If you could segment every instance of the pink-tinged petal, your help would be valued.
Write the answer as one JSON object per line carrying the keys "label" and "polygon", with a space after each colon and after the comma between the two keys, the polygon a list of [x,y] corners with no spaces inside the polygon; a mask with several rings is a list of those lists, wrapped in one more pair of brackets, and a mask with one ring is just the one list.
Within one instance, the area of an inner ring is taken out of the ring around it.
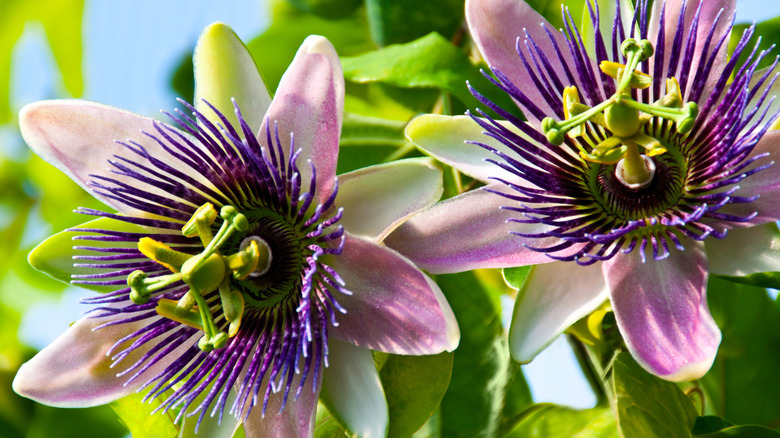
{"label": "pink-tinged petal", "polygon": [[435,354],[444,351],[452,351],[459,343],[459,330],[452,311],[438,286],[410,262],[395,251],[366,239],[347,234],[342,255],[321,258],[341,276],[352,295],[338,294],[335,298],[347,313],[335,315],[339,326],[331,328],[331,336],[360,347],[396,354]]}
{"label": "pink-tinged petal", "polygon": [[389,414],[384,392],[374,361],[372,351],[332,339],[329,343],[329,365],[324,371],[322,392],[320,398],[322,402],[344,428],[350,436],[369,437],[386,437],[389,421]]}
{"label": "pink-tinged petal", "polygon": [[[754,196],[759,196],[757,200],[747,203],[729,204],[719,210],[721,212],[742,217],[748,217],[756,213],[756,216],[744,225],[751,226],[780,220],[780,202],[776,201],[780,198],[780,164],[776,163],[780,154],[780,131],[770,130],[765,133],[752,152],[751,156],[756,156],[761,154],[768,153],[768,157],[757,160],[753,167],[762,166],[772,163],[774,164],[738,182],[740,189],[735,192],[735,196],[750,198]],[[735,222],[728,222],[727,226],[741,226]]]}
{"label": "pink-tinged petal", "polygon": [[427,158],[396,161],[364,168],[339,176],[339,186],[336,204],[344,208],[344,214],[340,222],[351,234],[365,236],[379,242],[413,213],[434,203],[440,198],[443,191],[441,170],[434,165],[432,160]]}
{"label": "pink-tinged petal", "polygon": [[706,297],[707,276],[707,258],[702,244],[686,238],[683,242],[685,251],[673,250],[667,259],[654,261],[651,254],[647,255],[648,260],[644,264],[637,249],[628,254],[619,254],[603,263],[603,269],[610,292],[611,301],[618,326],[629,349],[637,361],[649,372],[671,381],[685,381],[699,378],[707,372],[713,363],[721,338],[721,334],[708,309]]}
{"label": "pink-tinged petal", "polygon": [[509,347],[513,358],[522,363],[528,363],[571,325],[597,308],[608,299],[608,290],[599,263],[589,266],[583,266],[568,262],[555,262],[532,267],[516,298],[509,335]]}
{"label": "pink-tinged petal", "polygon": [[[484,190],[474,190],[436,204],[414,215],[386,238],[384,243],[410,259],[421,268],[435,274],[460,272],[481,268],[501,268],[545,263],[554,261],[543,253],[528,249],[524,245],[540,248],[547,248],[559,243],[558,239],[549,237],[536,239],[517,236],[509,232],[533,233],[543,231],[540,226],[507,222],[511,218],[517,218],[518,214],[499,208],[513,202],[501,196]],[[502,190],[497,184],[486,187]]]}
{"label": "pink-tinged petal", "polygon": [[275,122],[286,155],[291,136],[293,132],[295,149],[303,149],[298,159],[298,165],[302,178],[304,188],[308,188],[312,170],[306,160],[311,160],[316,169],[316,185],[319,199],[326,199],[332,191],[338,155],[338,147],[343,117],[344,99],[344,80],[340,62],[333,46],[326,38],[319,36],[309,36],[302,44],[291,64],[283,76],[277,89],[258,136],[261,144],[267,144],[267,127],[269,123],[273,137]]}
{"label": "pink-tinged petal", "polygon": [[780,272],[780,232],[775,222],[762,225],[748,228],[730,229],[725,239],[716,239],[710,238],[705,241],[705,245],[710,273],[718,275],[737,276],[743,276],[760,272]]}
{"label": "pink-tinged petal", "polygon": [[[547,54],[547,59],[555,72],[564,72],[563,66],[555,53],[555,49],[544,27],[549,30],[567,60],[567,64],[574,64],[567,59],[570,57],[567,44],[561,33],[524,1],[510,0],[467,0],[466,5],[466,17],[470,31],[477,46],[491,68],[497,68],[522,90],[530,101],[537,105],[544,114],[556,114],[561,101],[551,102],[533,85],[532,76],[524,66],[516,51],[516,41],[520,36],[520,43],[523,48],[527,33],[533,40],[543,53]],[[526,111],[526,116],[531,123],[538,124],[540,119]],[[572,65],[568,69],[574,70]]]}
{"label": "pink-tinged petal", "polygon": [[241,111],[242,115],[254,132],[258,131],[271,101],[271,97],[249,51],[229,26],[222,23],[214,23],[205,29],[198,40],[193,57],[195,88],[194,107],[213,122],[222,123],[209,106],[202,101],[207,101],[214,106],[230,120],[239,130],[231,98],[235,99]]}
{"label": "pink-tinged petal", "polygon": [[[288,437],[312,437],[315,421],[318,398],[321,388],[320,380],[317,387],[313,387],[313,380],[310,376],[306,379],[297,400],[294,393],[299,384],[301,375],[297,374],[293,379],[288,399],[282,411],[284,391],[270,394],[265,414],[263,416],[262,401],[262,392],[258,399],[258,404],[253,408],[244,424],[244,430],[246,438]],[[268,384],[268,376],[258,387],[266,388]],[[247,403],[251,403],[251,396]]]}
{"label": "pink-tinged petal", "polygon": [[115,141],[126,142],[130,140],[143,146],[150,155],[164,162],[173,163],[178,169],[209,187],[214,187],[200,173],[185,165],[166,151],[154,140],[142,133],[159,134],[153,125],[153,119],[98,103],[75,100],[38,101],[21,109],[19,117],[22,135],[29,146],[42,158],[62,171],[103,203],[127,214],[141,214],[138,210],[105,195],[91,186],[92,175],[100,175],[154,194],[170,197],[169,193],[121,173],[114,173],[115,168],[108,162],[116,160],[116,155],[132,158],[141,164],[145,164],[143,160]]}
{"label": "pink-tinged petal", "polygon": [[[482,143],[514,158],[521,159],[504,144],[484,134],[482,128],[469,116],[447,116],[430,114],[417,117],[410,122],[405,130],[406,137],[424,152],[434,157],[438,160],[455,168],[467,175],[484,182],[488,182],[492,178],[501,178],[511,182],[518,179],[516,175],[486,160],[490,159],[500,161],[497,155],[480,146],[465,142],[474,141]],[[501,121],[501,125],[524,138],[528,138],[509,122]]]}
{"label": "pink-tinged petal", "polygon": [[[661,7],[665,4],[664,23],[664,66],[669,66],[672,56],[679,56],[679,53],[672,53],[673,42],[678,28],[683,27],[683,37],[682,48],[687,47],[688,32],[691,27],[698,7],[701,6],[694,53],[690,65],[678,65],[678,68],[690,68],[692,78],[694,73],[698,70],[700,61],[708,35],[712,30],[713,34],[712,40],[708,48],[708,52],[712,51],[720,39],[730,32],[736,6],[735,0],[710,1],[687,1],[682,27],[680,23],[680,17],[682,13],[682,7],[686,0],[667,0],[654,2],[649,25],[649,36],[656,48],[659,44],[657,38],[660,22]],[[700,103],[706,101],[710,96],[715,85],[721,77],[727,61],[728,38],[717,53],[711,71],[707,77],[700,99]],[[654,81],[665,81],[667,69],[663,69],[664,77],[654,79]],[[651,64],[661,61],[655,56],[650,60]],[[716,24],[715,19],[722,10],[723,10]],[[675,72],[671,76],[678,76]],[[653,72],[652,65],[649,71]]]}
{"label": "pink-tinged petal", "polygon": [[[117,373],[122,371],[123,367],[111,368],[111,358],[105,355],[117,340],[149,324],[149,320],[106,327],[94,331],[92,330],[110,320],[105,318],[98,319],[82,318],[76,322],[64,333],[20,368],[13,382],[13,390],[21,395],[47,405],[58,407],[87,407],[105,404],[132,393],[146,381],[143,377],[157,375],[167,366],[171,359],[163,359],[125,387],[129,376],[117,377]],[[133,364],[152,346],[144,344],[122,360],[122,364]],[[191,346],[193,342],[187,342],[166,357],[174,358]]]}

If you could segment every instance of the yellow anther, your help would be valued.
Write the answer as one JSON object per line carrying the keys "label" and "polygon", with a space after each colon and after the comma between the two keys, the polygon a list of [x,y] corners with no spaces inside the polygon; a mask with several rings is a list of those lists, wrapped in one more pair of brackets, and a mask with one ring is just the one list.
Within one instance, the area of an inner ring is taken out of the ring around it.
{"label": "yellow anther", "polygon": [[[679,107],[683,105],[683,99],[679,83],[676,78],[672,77],[673,78],[667,78],[666,83],[666,96],[673,100],[673,106]],[[670,105],[664,105],[667,106],[672,106]]]}
{"label": "yellow anther", "polygon": [[668,151],[656,138],[642,133],[638,133],[631,137],[631,141],[639,145],[645,149],[645,155],[650,157],[660,155]]}
{"label": "yellow anther", "polygon": [[244,302],[243,295],[236,290],[225,289],[224,293],[220,288],[221,301],[225,318],[229,323],[240,319],[244,311]]}
{"label": "yellow anther", "polygon": [[[247,237],[240,245],[240,249],[232,255],[223,255],[219,252],[235,231],[247,231],[250,226],[248,219],[234,207],[229,205],[223,206],[218,213],[212,204],[208,203],[199,207],[182,229],[182,234],[188,237],[199,237],[204,250],[195,255],[179,252],[162,243],[147,237],[140,239],[138,243],[139,252],[165,267],[174,273],[150,278],[142,271],[137,271],[128,277],[128,284],[131,289],[130,299],[139,304],[148,302],[153,292],[163,289],[179,281],[186,283],[189,289],[179,301],[158,299],[156,309],[157,313],[164,317],[205,332],[197,345],[204,351],[223,348],[232,336],[237,335],[244,312],[244,300],[241,292],[230,289],[230,278],[243,279],[250,275],[263,275],[257,270],[270,268],[272,256],[270,247],[258,236]],[[220,297],[219,304],[207,302],[206,295],[218,289]],[[219,215],[223,220],[219,229],[215,234],[211,228]],[[220,316],[220,312],[228,326],[220,328],[216,322]]]}
{"label": "yellow anther", "polygon": [[[605,74],[616,80],[620,80],[619,76],[622,76],[621,71],[626,69],[626,65],[608,61],[602,61],[599,66],[601,71]],[[644,89],[649,87],[652,83],[652,76],[639,71],[635,70],[632,75],[630,83],[630,87],[636,89]]]}
{"label": "yellow anther", "polygon": [[[568,86],[564,88],[563,97],[563,107],[565,120],[569,120],[572,116],[572,112],[577,105],[581,105],[578,93],[576,86]],[[569,135],[573,137],[579,136],[583,134],[582,125],[578,125],[569,131]]]}
{"label": "yellow anther", "polygon": [[175,273],[180,272],[181,267],[192,255],[184,253],[174,250],[162,243],[147,237],[139,239],[138,246],[139,251],[147,257],[155,261]]}
{"label": "yellow anther", "polygon": [[203,223],[209,226],[216,220],[218,214],[212,203],[206,203],[198,208],[186,224],[182,228],[182,234],[187,237],[193,237],[198,236],[203,227]]}
{"label": "yellow anther", "polygon": [[227,257],[228,266],[233,272],[234,278],[240,280],[244,279],[257,269],[258,265],[258,255],[260,251],[256,242],[255,241],[251,241],[247,248]]}
{"label": "yellow anther", "polygon": [[193,306],[188,310],[182,311],[177,301],[168,299],[159,299],[155,309],[158,314],[166,318],[197,329],[203,331],[204,331],[203,321],[197,306]]}

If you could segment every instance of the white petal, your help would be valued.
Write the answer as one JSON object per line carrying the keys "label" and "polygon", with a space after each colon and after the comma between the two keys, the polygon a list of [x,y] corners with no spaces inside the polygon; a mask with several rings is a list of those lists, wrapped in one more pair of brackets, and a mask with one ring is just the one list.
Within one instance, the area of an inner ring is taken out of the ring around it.
{"label": "white petal", "polygon": [[590,266],[581,266],[571,262],[554,262],[532,266],[530,271],[517,296],[509,334],[510,351],[514,359],[523,363],[530,361],[568,327],[600,306],[608,298],[608,290],[602,272],[600,262]]}
{"label": "white petal", "polygon": [[705,241],[705,245],[710,272],[716,275],[743,276],[760,272],[780,272],[780,232],[775,222],[748,228],[737,228],[729,230],[725,239],[716,239],[710,238]]}
{"label": "white petal", "polygon": [[[19,394],[45,404],[57,407],[87,407],[105,404],[132,393],[148,379],[160,373],[171,361],[193,345],[194,340],[187,341],[125,387],[129,376],[116,377],[124,368],[120,366],[111,369],[111,358],[106,355],[116,341],[150,323],[149,319],[132,323],[115,325],[92,331],[98,326],[111,320],[107,318],[94,319],[82,318],[73,324],[68,330],[21,367],[13,382],[13,389]],[[128,366],[137,360],[155,344],[152,342],[144,344],[120,362]]]}
{"label": "white petal", "polygon": [[[486,160],[490,159],[502,162],[503,160],[495,154],[476,144],[466,143],[468,141],[477,141],[517,159],[521,159],[505,145],[497,140],[483,133],[484,129],[469,116],[448,116],[429,114],[417,117],[410,122],[405,130],[406,137],[426,153],[455,168],[467,175],[484,182],[488,182],[491,177],[501,178],[510,181],[518,180],[517,176]],[[509,122],[499,121],[502,126],[527,140],[532,141]]]}
{"label": "white petal", "polygon": [[234,125],[238,127],[231,98],[235,98],[244,118],[255,133],[261,126],[263,116],[270,105],[271,97],[249,51],[229,26],[222,23],[214,23],[205,29],[198,40],[193,57],[195,85],[195,107],[213,122],[220,122],[215,114],[202,100],[206,100],[231,120]]}
{"label": "white petal", "polygon": [[386,436],[389,422],[388,408],[381,382],[375,366],[371,351],[331,339],[329,343],[329,366],[325,370],[320,398],[333,416],[337,419],[350,435],[367,438]]}
{"label": "white petal", "polygon": [[434,166],[432,159],[408,159],[364,168],[339,176],[339,189],[336,204],[344,209],[344,215],[340,222],[351,234],[365,236],[379,242],[413,213],[436,202],[443,192],[441,170]]}
{"label": "white petal", "polygon": [[[26,142],[36,154],[59,169],[99,200],[123,213],[132,214],[146,214],[137,209],[106,195],[103,190],[97,189],[90,184],[97,176],[111,179],[134,188],[167,198],[171,198],[171,194],[162,189],[122,173],[116,173],[110,161],[117,161],[116,156],[124,157],[138,164],[153,168],[157,167],[115,141],[135,142],[142,146],[150,156],[171,166],[210,189],[214,187],[199,171],[190,167],[168,152],[154,140],[142,132],[159,136],[152,119],[98,103],[75,100],[39,101],[25,106],[19,114],[21,132]],[[188,135],[181,133],[195,145],[200,144]]]}

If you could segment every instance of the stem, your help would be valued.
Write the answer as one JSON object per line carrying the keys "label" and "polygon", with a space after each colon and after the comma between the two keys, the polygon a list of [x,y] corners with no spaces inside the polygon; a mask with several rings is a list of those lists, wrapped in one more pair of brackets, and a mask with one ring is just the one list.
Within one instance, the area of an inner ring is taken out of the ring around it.
{"label": "stem", "polygon": [[583,372],[584,376],[595,396],[597,406],[604,406],[608,404],[609,400],[607,396],[602,378],[603,372],[603,367],[599,364],[594,363],[598,360],[596,352],[590,352],[590,349],[573,335],[567,334],[567,339]]}

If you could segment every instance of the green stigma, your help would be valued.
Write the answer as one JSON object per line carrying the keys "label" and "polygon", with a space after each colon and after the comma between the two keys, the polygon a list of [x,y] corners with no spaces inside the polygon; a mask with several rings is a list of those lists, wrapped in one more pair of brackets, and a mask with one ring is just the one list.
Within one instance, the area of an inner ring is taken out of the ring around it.
{"label": "green stigma", "polygon": [[659,140],[645,133],[643,127],[655,116],[675,123],[678,134],[687,134],[691,129],[698,113],[698,105],[693,102],[684,102],[678,81],[674,78],[666,79],[666,95],[652,104],[638,102],[631,97],[631,89],[646,89],[652,84],[652,77],[637,70],[638,64],[652,57],[654,50],[649,40],[626,39],[621,46],[627,64],[604,61],[600,64],[601,71],[616,80],[616,92],[608,99],[592,107],[582,104],[575,86],[567,86],[563,91],[564,121],[557,121],[550,117],[543,119],[541,127],[549,142],[555,145],[561,145],[566,134],[576,137],[584,134],[583,125],[587,122],[595,123],[609,130],[611,135],[596,145],[589,151],[577,143],[582,158],[590,162],[605,164],[617,164],[616,176],[627,187],[636,189],[648,185],[654,177],[655,166],[650,158],[667,152]]}
{"label": "green stigma", "polygon": [[[228,339],[238,332],[244,310],[244,301],[241,293],[230,289],[230,278],[242,279],[256,272],[265,272],[269,269],[271,261],[270,247],[256,235],[246,239],[238,252],[227,256],[220,254],[219,250],[228,240],[235,231],[246,231],[249,226],[247,218],[230,205],[222,206],[219,215],[223,221],[215,236],[212,232],[211,226],[217,218],[217,212],[211,203],[199,207],[182,229],[182,233],[187,237],[199,237],[204,248],[201,253],[193,255],[175,250],[162,243],[146,237],[139,240],[138,247],[141,253],[170,270],[172,274],[150,277],[140,269],[128,275],[127,284],[131,288],[130,297],[135,304],[145,304],[154,292],[161,290],[178,281],[183,281],[190,289],[180,300],[159,299],[156,310],[161,316],[201,330],[205,333],[199,342],[199,348],[204,351],[222,348],[227,344]],[[215,290],[219,291],[220,301],[214,311],[220,311],[229,325],[227,334],[220,330],[215,323],[215,316],[203,296]]]}

